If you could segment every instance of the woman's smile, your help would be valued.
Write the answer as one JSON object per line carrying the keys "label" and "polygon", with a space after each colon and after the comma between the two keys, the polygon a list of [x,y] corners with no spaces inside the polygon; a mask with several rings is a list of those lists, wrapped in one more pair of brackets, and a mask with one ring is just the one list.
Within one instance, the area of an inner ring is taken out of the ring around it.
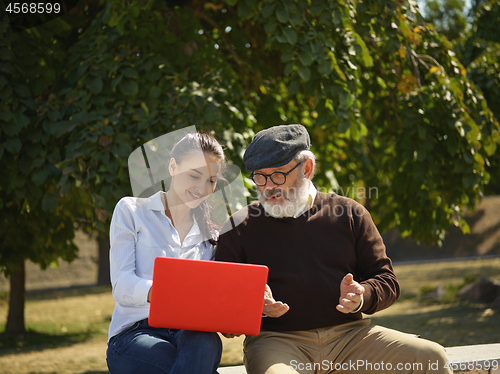
{"label": "woman's smile", "polygon": [[195,199],[200,199],[204,196],[196,194],[189,191],[187,192]]}

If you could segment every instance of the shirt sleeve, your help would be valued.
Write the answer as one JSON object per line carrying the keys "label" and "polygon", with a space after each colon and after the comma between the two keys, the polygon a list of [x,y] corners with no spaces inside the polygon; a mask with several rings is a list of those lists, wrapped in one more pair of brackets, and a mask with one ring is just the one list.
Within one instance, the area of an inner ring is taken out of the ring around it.
{"label": "shirt sleeve", "polygon": [[371,314],[384,309],[392,305],[400,297],[400,289],[398,281],[392,267],[392,262],[386,254],[386,249],[381,236],[373,221],[369,212],[361,205],[356,205],[352,211],[353,223],[353,228],[356,238],[357,274],[361,285],[365,288],[364,301],[361,311],[366,314]]}
{"label": "shirt sleeve", "polygon": [[152,285],[152,280],[143,279],[136,275],[136,253],[137,231],[134,223],[132,207],[127,203],[125,199],[121,199],[116,206],[112,218],[110,228],[110,274],[113,292],[113,297],[115,301],[121,304],[129,306],[142,306],[147,305],[147,297],[149,290]]}

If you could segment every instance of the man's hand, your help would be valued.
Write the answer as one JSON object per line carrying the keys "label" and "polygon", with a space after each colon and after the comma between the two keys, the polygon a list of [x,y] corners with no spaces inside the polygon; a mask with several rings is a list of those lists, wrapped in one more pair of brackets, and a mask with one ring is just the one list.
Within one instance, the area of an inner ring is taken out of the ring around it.
{"label": "man's hand", "polygon": [[343,279],[340,286],[341,295],[339,299],[339,303],[336,308],[340,312],[347,314],[357,309],[360,305],[362,300],[362,296],[365,290],[364,287],[357,282],[353,280],[353,275],[349,273]]}
{"label": "man's hand", "polygon": [[272,317],[276,318],[281,316],[287,312],[290,309],[288,305],[279,301],[275,301],[272,294],[270,287],[266,284],[266,288],[264,298],[264,302],[263,313],[265,316]]}

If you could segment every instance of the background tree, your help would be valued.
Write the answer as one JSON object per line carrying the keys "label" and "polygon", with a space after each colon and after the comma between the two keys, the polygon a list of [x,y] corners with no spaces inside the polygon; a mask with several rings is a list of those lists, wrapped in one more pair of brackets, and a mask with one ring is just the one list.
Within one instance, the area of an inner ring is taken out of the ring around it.
{"label": "background tree", "polygon": [[10,278],[9,310],[5,332],[18,333],[25,331],[24,319],[25,261],[30,260],[44,268],[52,264],[56,266],[59,259],[70,261],[76,257],[77,249],[73,242],[74,230],[77,226],[90,228],[92,222],[91,201],[85,191],[75,186],[57,184],[64,173],[58,165],[65,156],[66,138],[48,127],[46,119],[55,119],[54,114],[58,110],[53,105],[57,90],[58,74],[64,71],[65,49],[64,42],[71,39],[71,28],[59,18],[48,24],[23,32],[13,33],[4,15],[0,24],[0,140],[0,163],[3,175],[0,181],[0,206],[1,210],[0,241],[0,270]]}
{"label": "background tree", "polygon": [[[425,19],[430,22],[439,25],[437,29],[449,39],[457,56],[466,69],[468,77],[481,91],[496,119],[500,118],[500,26],[500,4],[498,0],[488,1],[480,0],[472,2],[468,16],[471,20],[471,27],[463,28],[463,21],[454,23],[452,19],[462,20],[466,18],[464,4],[457,1],[451,2],[447,1],[439,2],[434,0],[426,3]],[[491,177],[490,182],[485,187],[485,194],[500,194],[500,156],[496,151],[489,159],[489,163],[486,167]],[[448,9],[440,17],[429,8]]]}
{"label": "background tree", "polygon": [[[183,6],[153,0],[138,2],[111,1],[85,2],[73,12],[39,28],[12,35],[4,21],[2,55],[7,57],[0,67],[3,77],[0,119],[2,123],[0,164],[13,171],[0,192],[13,209],[12,217],[36,223],[49,194],[61,218],[67,219],[65,227],[81,225],[106,234],[113,208],[120,197],[131,194],[126,161],[131,151],[155,137],[189,125],[212,132],[227,145],[228,158],[243,169],[242,152],[256,131],[282,123],[303,123],[311,134],[313,150],[320,157],[316,185],[328,188],[338,185],[369,207],[381,231],[397,225],[404,234],[427,243],[439,243],[451,223],[468,230],[461,213],[464,206],[474,207],[488,179],[487,165],[500,139],[499,126],[481,93],[468,78],[450,43],[421,17],[414,1],[236,0],[206,2],[194,0]],[[15,245],[21,258],[50,258],[41,245],[32,247],[39,257],[30,256],[25,246]],[[360,187],[376,188],[378,196],[361,196],[356,193]],[[17,188],[14,170],[24,170],[22,188]],[[1,268],[10,273],[12,264],[0,261]],[[47,219],[46,235],[56,232]],[[53,246],[54,254],[70,259]],[[38,196],[30,187],[37,180]],[[2,210],[2,218],[14,220]],[[28,140],[35,151],[28,153]],[[27,200],[30,212],[22,209]],[[82,211],[70,208],[73,203]],[[11,133],[3,130],[6,123]]]}
{"label": "background tree", "polygon": [[450,40],[456,39],[467,30],[468,24],[465,13],[465,0],[430,0],[425,3],[424,11],[426,20],[436,26],[436,30],[441,34],[445,36]]}
{"label": "background tree", "polygon": [[[459,58],[467,69],[467,75],[481,90],[496,119],[500,120],[500,1],[496,0],[484,2],[479,6],[475,8],[474,21],[471,30],[466,37],[458,41],[455,45],[455,49]],[[494,154],[489,160],[488,170],[491,177],[491,181],[485,188],[485,193],[490,194],[500,194],[500,152],[493,150]]]}

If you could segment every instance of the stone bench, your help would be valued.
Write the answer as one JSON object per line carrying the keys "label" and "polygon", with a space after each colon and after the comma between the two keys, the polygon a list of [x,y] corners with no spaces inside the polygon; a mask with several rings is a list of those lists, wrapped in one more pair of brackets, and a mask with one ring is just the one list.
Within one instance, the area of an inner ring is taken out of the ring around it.
{"label": "stone bench", "polygon": [[[464,373],[471,374],[500,374],[500,367],[496,369],[481,369],[488,364],[493,365],[495,360],[500,366],[500,343],[498,344],[491,344],[464,346],[452,347],[446,348],[449,361],[454,363],[454,367],[456,367],[455,374],[460,374]],[[219,374],[246,374],[246,371],[243,365],[236,366],[222,367],[218,369]],[[460,365],[463,369],[468,368],[465,370],[461,370]]]}

